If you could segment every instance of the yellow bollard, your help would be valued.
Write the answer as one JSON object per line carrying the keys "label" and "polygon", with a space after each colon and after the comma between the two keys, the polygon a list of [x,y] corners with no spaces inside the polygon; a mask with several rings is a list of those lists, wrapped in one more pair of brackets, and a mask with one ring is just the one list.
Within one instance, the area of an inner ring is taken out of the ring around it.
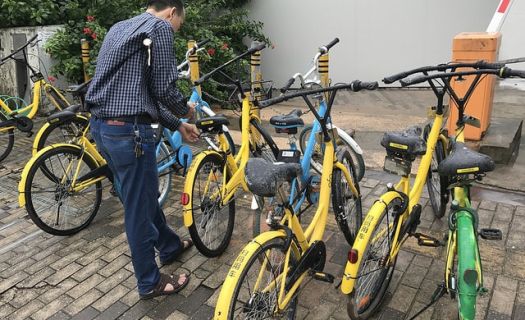
{"label": "yellow bollard", "polygon": [[[261,66],[261,51],[257,51],[252,54],[250,60],[251,80],[251,84],[255,100],[263,100],[264,98],[263,96],[264,94],[262,86],[262,74],[260,64]],[[256,107],[252,112],[256,117],[260,118],[260,110]]]}
{"label": "yellow bollard", "polygon": [[88,41],[85,39],[81,39],[81,57],[83,64],[84,77],[84,81],[87,81],[91,79],[91,78],[87,72],[87,69],[89,65],[89,52],[90,50]]}
{"label": "yellow bollard", "polygon": [[[321,85],[323,87],[329,87],[330,85],[329,70],[329,55],[330,54],[326,53],[319,58],[319,70]],[[325,98],[328,99],[328,93],[329,92],[325,93]]]}
{"label": "yellow bollard", "polygon": [[[195,51],[195,53],[189,56],[190,79],[193,84],[200,76],[198,57],[197,53]],[[188,49],[192,49],[197,41],[191,40],[189,40],[187,45]],[[202,95],[201,89],[200,85],[196,87],[199,94],[200,95]]]}

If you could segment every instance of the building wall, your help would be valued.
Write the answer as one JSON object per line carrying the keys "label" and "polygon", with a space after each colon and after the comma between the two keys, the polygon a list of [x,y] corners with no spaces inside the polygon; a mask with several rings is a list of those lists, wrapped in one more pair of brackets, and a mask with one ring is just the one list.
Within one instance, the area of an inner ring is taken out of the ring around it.
{"label": "building wall", "polygon": [[448,62],[451,57],[451,46],[454,35],[467,31],[485,31],[498,4],[499,0],[443,0],[439,1],[403,0],[371,0],[367,1],[331,0],[320,1],[308,0],[253,0],[247,5],[252,19],[264,22],[264,31],[276,48],[263,50],[262,65],[264,79],[274,79],[276,86],[280,86],[296,72],[305,72],[318,47],[327,43],[335,37],[339,37],[341,41],[330,53],[330,75],[334,82],[348,82],[355,79],[368,80],[379,80],[386,76],[418,66]]}

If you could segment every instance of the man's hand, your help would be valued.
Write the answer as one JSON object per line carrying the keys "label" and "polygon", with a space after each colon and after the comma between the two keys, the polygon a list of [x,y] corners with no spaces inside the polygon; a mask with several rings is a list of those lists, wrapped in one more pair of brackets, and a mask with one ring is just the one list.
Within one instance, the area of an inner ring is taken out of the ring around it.
{"label": "man's hand", "polygon": [[195,113],[195,109],[196,103],[190,102],[187,103],[188,109],[188,110],[187,114],[182,117],[189,120],[191,120],[192,119]]}
{"label": "man's hand", "polygon": [[200,134],[198,130],[195,125],[190,124],[183,122],[182,122],[177,130],[179,131],[183,139],[188,142],[197,142]]}

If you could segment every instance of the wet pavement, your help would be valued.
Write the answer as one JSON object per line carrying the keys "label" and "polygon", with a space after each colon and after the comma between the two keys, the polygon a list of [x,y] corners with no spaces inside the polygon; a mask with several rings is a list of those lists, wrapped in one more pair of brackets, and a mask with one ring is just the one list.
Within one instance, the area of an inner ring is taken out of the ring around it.
{"label": "wet pavement", "polygon": [[[223,255],[215,259],[205,258],[193,248],[172,265],[161,267],[163,272],[192,272],[191,284],[178,294],[146,301],[139,301],[123,224],[123,210],[121,205],[109,192],[109,183],[104,183],[103,201],[99,212],[89,227],[75,235],[67,237],[56,237],[43,232],[28,219],[25,208],[19,208],[17,187],[22,167],[29,157],[31,139],[17,133],[14,152],[0,165],[0,318],[12,319],[210,319],[225,275],[236,256],[251,237],[251,223],[250,198],[240,195],[237,201],[236,223],[231,244]],[[480,227],[500,228],[503,232],[503,241],[479,240],[485,278],[484,286],[490,291],[478,299],[478,319],[525,319],[525,196],[519,192],[509,192],[500,188],[477,187],[472,190],[473,207],[479,210]],[[424,122],[426,117],[425,107],[432,103],[432,95],[426,90],[411,90],[410,94],[384,90],[369,94],[359,94],[341,98],[334,109],[334,122],[344,128],[356,129],[356,138],[364,150],[367,167],[367,173],[361,184],[365,212],[385,189],[386,183],[396,181],[397,177],[379,171],[385,153],[378,143],[383,131],[403,129],[410,124]],[[400,252],[393,278],[380,311],[373,319],[405,319],[426,305],[443,276],[445,255],[444,248],[419,247],[414,239],[409,238]],[[346,319],[346,297],[335,287],[341,277],[347,255],[348,247],[330,213],[325,239],[328,251],[325,271],[336,276],[336,284],[330,284],[311,280],[301,289],[297,319]],[[173,188],[165,207],[168,222],[182,237],[188,234],[182,223],[179,199],[183,178],[174,177]],[[440,238],[447,228],[446,219],[434,219],[425,190],[421,203],[423,210],[419,231]],[[454,319],[458,304],[445,295],[417,319]],[[494,184],[501,183],[506,187],[523,184],[525,170],[521,156],[513,166],[497,169],[509,173],[500,175]],[[523,117],[522,97],[501,99],[496,94],[496,102],[507,102],[505,112],[496,107],[494,114]],[[265,110],[262,116],[266,119],[273,113],[283,113],[294,105],[285,105]],[[412,105],[400,104],[409,99]]]}

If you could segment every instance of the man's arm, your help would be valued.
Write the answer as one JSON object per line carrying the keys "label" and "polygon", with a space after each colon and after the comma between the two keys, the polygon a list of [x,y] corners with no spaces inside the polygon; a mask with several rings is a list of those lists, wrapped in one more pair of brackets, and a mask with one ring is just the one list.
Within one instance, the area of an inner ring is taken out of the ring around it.
{"label": "man's arm", "polygon": [[176,131],[179,127],[181,123],[181,121],[171,112],[161,105],[159,107],[159,121],[161,125],[171,130],[172,131]]}
{"label": "man's arm", "polygon": [[[188,113],[187,101],[176,87],[177,73],[176,59],[173,50],[173,31],[168,23],[160,23],[152,37],[152,61],[151,86],[153,97],[178,117],[182,117]],[[162,116],[162,110],[160,110],[159,115]]]}

